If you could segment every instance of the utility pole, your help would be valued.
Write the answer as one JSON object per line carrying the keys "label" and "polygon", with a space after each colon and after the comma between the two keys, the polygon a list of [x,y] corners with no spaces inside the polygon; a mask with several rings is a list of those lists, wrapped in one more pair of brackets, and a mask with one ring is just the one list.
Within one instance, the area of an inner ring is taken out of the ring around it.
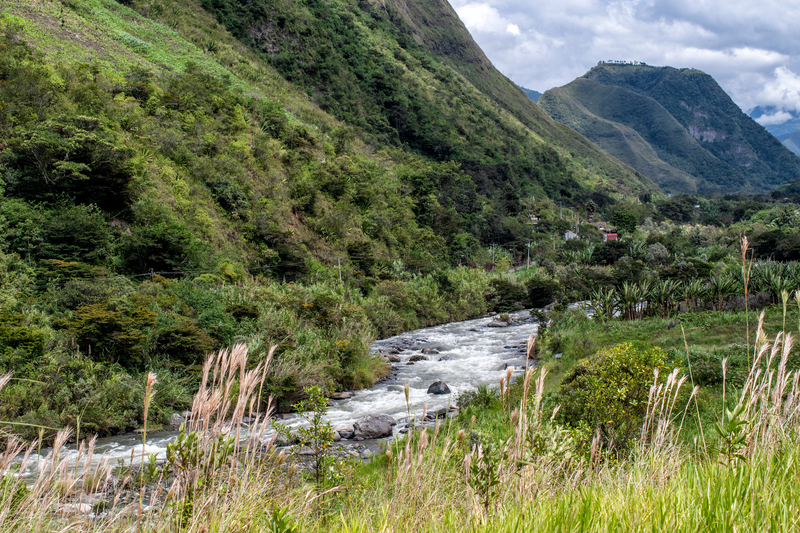
{"label": "utility pole", "polygon": [[496,244],[494,243],[491,244],[492,250],[492,262],[494,265],[495,259],[495,248]]}
{"label": "utility pole", "polygon": [[560,219],[563,219],[563,202],[561,202],[559,203],[560,209]]}
{"label": "utility pole", "polygon": [[530,247],[531,243],[530,239],[528,239],[527,246],[527,265],[526,269],[529,269],[530,267]]}
{"label": "utility pole", "polygon": [[339,276],[340,286],[342,283],[342,278],[340,257],[337,257],[338,274]]}

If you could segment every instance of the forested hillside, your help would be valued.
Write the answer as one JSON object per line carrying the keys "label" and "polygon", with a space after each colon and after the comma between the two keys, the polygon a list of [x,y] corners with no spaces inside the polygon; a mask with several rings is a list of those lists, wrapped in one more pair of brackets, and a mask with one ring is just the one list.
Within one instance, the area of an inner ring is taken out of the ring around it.
{"label": "forested hillside", "polygon": [[[377,336],[484,313],[504,298],[487,273],[451,267],[488,260],[485,245],[530,239],[530,210],[557,199],[606,206],[629,193],[658,191],[655,185],[549,118],[485,61],[485,93],[423,43],[408,25],[421,22],[416,14],[390,16],[381,6],[330,4],[207,4],[174,1],[118,3],[110,0],[14,1],[3,3],[0,22],[0,258],[4,267],[0,288],[0,372],[15,374],[0,400],[0,419],[31,428],[82,424],[91,431],[114,433],[141,424],[142,373],[157,370],[162,385],[151,415],[162,423],[171,411],[185,409],[204,353],[244,339],[255,361],[265,356],[267,347],[277,344],[280,363],[269,377],[268,390],[286,405],[308,384],[324,384],[327,391],[370,384],[386,371],[382,363],[368,354],[368,342]],[[243,9],[252,9],[264,24],[236,27]],[[483,57],[464,29],[457,41]]]}
{"label": "forested hillside", "polygon": [[758,124],[741,111],[709,75],[696,70],[661,67],[604,64],[593,68],[584,76],[563,87],[549,90],[538,103],[557,120],[586,135],[609,153],[621,159],[652,179],[668,192],[766,192],[800,176],[800,160]]}

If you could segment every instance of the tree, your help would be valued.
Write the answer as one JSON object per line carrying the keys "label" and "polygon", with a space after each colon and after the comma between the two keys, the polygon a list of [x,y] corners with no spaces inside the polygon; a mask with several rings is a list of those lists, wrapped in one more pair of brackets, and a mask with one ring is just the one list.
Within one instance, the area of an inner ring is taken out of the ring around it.
{"label": "tree", "polygon": [[624,210],[615,212],[610,222],[618,229],[628,233],[632,233],[636,230],[637,221],[636,216],[631,212]]}
{"label": "tree", "polygon": [[594,214],[596,210],[596,205],[591,199],[586,206],[587,218],[587,219],[590,223],[594,221]]}
{"label": "tree", "polygon": [[290,438],[296,438],[302,446],[306,446],[310,448],[316,464],[314,470],[316,484],[319,488],[325,480],[327,464],[330,454],[329,448],[333,443],[334,431],[332,426],[326,418],[328,408],[327,399],[318,385],[304,388],[308,398],[294,405],[294,409],[309,425],[305,427],[300,427],[294,433],[284,424],[272,423],[279,433]]}

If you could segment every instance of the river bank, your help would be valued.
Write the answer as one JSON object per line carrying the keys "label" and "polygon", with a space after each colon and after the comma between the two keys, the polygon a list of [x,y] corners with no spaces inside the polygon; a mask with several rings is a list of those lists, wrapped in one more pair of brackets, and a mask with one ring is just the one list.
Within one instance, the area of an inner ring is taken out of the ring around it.
{"label": "river bank", "polygon": [[[386,379],[369,388],[351,391],[341,400],[330,400],[327,418],[336,430],[349,431],[357,420],[370,415],[387,415],[402,422],[395,430],[400,431],[408,418],[422,417],[423,412],[436,413],[444,409],[446,413],[462,392],[475,389],[481,385],[497,385],[506,374],[508,366],[513,366],[518,372],[525,368],[526,361],[525,346],[530,335],[535,334],[538,326],[527,310],[509,314],[513,324],[506,327],[488,327],[497,317],[488,317],[444,324],[412,331],[373,342],[369,349],[374,353],[389,353],[396,358]],[[168,445],[179,435],[177,429],[149,432],[143,449],[141,433],[133,433],[96,439],[91,469],[105,460],[111,465],[137,465],[152,454],[161,462],[165,458]],[[38,477],[38,469],[51,449],[47,448],[31,455],[28,468],[19,474],[27,483]],[[428,389],[435,381],[443,381],[450,390],[447,394],[428,394]],[[278,415],[290,427],[296,427],[300,421],[295,415]],[[63,450],[63,458],[73,462],[78,451],[74,447]],[[269,427],[261,437],[265,441],[274,434]],[[242,430],[246,436],[252,422],[248,420]],[[404,391],[404,385],[409,385],[409,398],[407,403]]]}

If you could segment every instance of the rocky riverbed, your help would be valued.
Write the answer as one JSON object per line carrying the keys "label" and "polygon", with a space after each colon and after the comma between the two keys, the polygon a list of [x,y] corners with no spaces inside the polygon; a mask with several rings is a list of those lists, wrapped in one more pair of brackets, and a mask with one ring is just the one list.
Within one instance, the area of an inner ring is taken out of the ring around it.
{"label": "rocky riverbed", "polygon": [[[390,375],[372,388],[356,391],[344,391],[332,396],[329,402],[328,419],[340,438],[341,453],[353,457],[353,451],[363,456],[364,450],[377,449],[381,440],[408,432],[409,421],[435,424],[435,420],[455,416],[454,405],[459,394],[484,384],[497,385],[510,365],[518,372],[526,367],[526,341],[538,328],[527,310],[509,314],[509,321],[502,321],[496,316],[440,325],[413,331],[374,342],[370,348],[392,365]],[[96,462],[103,456],[112,465],[123,463],[137,465],[142,455],[141,434],[130,434],[99,439],[95,448]],[[163,460],[167,444],[175,438],[177,431],[149,432],[144,451]],[[381,436],[366,431],[368,425],[358,422],[368,417],[390,417],[389,430],[384,426]],[[19,475],[24,479],[31,479],[38,474],[38,457],[32,457],[28,468]],[[301,424],[300,417],[285,414],[282,421],[291,427]]]}

